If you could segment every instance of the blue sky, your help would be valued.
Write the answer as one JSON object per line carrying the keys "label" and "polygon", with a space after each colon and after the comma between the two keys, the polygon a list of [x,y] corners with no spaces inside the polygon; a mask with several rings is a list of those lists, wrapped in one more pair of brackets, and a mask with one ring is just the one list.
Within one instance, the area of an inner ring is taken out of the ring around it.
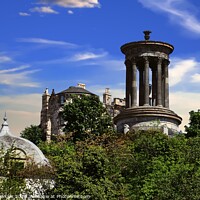
{"label": "blue sky", "polygon": [[110,88],[113,97],[124,97],[125,87],[125,75],[124,56],[120,51],[120,47],[125,43],[139,40],[143,40],[143,30],[152,30],[151,39],[154,40],[167,42],[174,45],[175,49],[170,58],[171,62],[170,67],[170,108],[180,115],[183,119],[181,130],[188,123],[189,111],[200,109],[200,5],[200,1],[192,0],[90,0],[22,0],[18,1],[8,0],[1,0],[0,5],[0,92],[0,116],[4,116],[6,110],[9,121],[11,131],[15,134],[19,134],[21,130],[32,124],[39,124],[40,119],[41,101],[41,96],[45,88],[54,89],[59,92],[67,88],[80,82],[85,83],[88,90],[101,96],[105,89]]}

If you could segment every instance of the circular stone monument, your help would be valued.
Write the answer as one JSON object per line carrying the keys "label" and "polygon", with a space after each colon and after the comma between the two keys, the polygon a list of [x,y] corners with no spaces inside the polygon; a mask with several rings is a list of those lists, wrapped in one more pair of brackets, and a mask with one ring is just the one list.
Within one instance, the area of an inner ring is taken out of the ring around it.
{"label": "circular stone monument", "polygon": [[[119,132],[124,132],[124,127],[129,126],[129,129],[143,129],[156,128],[161,129],[166,134],[170,135],[178,131],[178,126],[181,124],[182,118],[177,115],[176,113],[169,109],[169,82],[168,67],[170,62],[169,59],[169,54],[173,53],[174,47],[168,43],[157,41],[153,41],[149,40],[151,31],[144,31],[144,36],[145,40],[141,41],[131,42],[123,45],[121,48],[122,53],[125,54],[126,76],[126,109],[114,118],[114,122]],[[139,77],[137,80],[137,75]],[[140,95],[137,97],[138,93]]]}

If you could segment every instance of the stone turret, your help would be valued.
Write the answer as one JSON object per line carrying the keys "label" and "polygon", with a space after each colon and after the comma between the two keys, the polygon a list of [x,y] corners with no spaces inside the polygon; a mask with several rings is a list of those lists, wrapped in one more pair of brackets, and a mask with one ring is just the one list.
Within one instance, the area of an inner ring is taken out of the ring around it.
{"label": "stone turret", "polygon": [[46,136],[47,140],[50,140],[50,137],[48,133],[49,133],[49,123],[50,119],[48,118],[50,118],[49,113],[49,104],[50,94],[48,92],[48,88],[46,88],[42,96],[42,103],[41,118],[41,122],[40,122],[42,130],[46,133]]}
{"label": "stone turret", "polygon": [[108,88],[106,88],[104,93],[103,94],[103,103],[106,105],[111,105],[111,100],[112,102],[111,96],[112,96],[110,92],[110,89]]}

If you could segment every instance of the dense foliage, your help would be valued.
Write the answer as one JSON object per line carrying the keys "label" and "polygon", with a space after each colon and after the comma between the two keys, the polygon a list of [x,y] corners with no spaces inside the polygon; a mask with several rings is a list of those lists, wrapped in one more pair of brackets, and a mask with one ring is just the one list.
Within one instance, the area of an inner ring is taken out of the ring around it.
{"label": "dense foliage", "polygon": [[79,195],[88,196],[92,199],[129,199],[133,200],[144,199],[170,199],[179,200],[200,199],[200,138],[196,137],[187,139],[184,135],[178,135],[175,137],[171,138],[155,130],[149,131],[134,132],[124,135],[107,135],[97,136],[95,139],[82,141],[75,143],[63,141],[49,144],[41,144],[41,148],[51,161],[55,169],[55,186],[49,193],[56,195],[62,194],[69,195],[74,194]]}
{"label": "dense foliage", "polygon": [[[195,129],[198,134],[192,134],[186,137],[185,134],[180,134],[171,138],[162,133],[157,130],[130,132],[126,134],[118,134],[110,132],[107,134],[102,132],[98,133],[100,129],[96,132],[91,131],[92,137],[85,137],[84,140],[71,140],[71,138],[63,136],[50,143],[40,143],[39,147],[49,159],[51,163],[51,169],[44,168],[42,175],[37,175],[40,170],[31,166],[20,171],[16,177],[14,168],[10,168],[9,174],[8,169],[5,164],[9,154],[4,154],[0,160],[1,172],[8,175],[5,183],[0,181],[0,191],[7,191],[6,195],[14,192],[18,194],[24,191],[24,177],[35,174],[35,178],[42,178],[47,171],[52,172],[47,176],[54,181],[54,187],[43,190],[38,187],[38,193],[55,197],[55,199],[68,198],[72,195],[76,195],[76,198],[80,198],[102,200],[118,199],[129,200],[146,200],[150,199],[175,200],[200,200],[200,137],[198,133],[199,129],[198,123],[199,117],[199,113],[191,112],[190,125],[189,123],[188,132]],[[89,126],[85,129],[75,129],[75,133],[87,132]],[[69,129],[72,134],[74,129]],[[47,187],[43,182],[42,187]]]}
{"label": "dense foliage", "polygon": [[80,97],[82,98],[75,96],[74,95],[73,100],[72,102],[65,105],[62,113],[63,119],[66,123],[65,124],[64,130],[68,136],[71,132],[74,140],[83,140],[86,138],[91,137],[94,135],[100,135],[104,133],[107,133],[111,131],[113,126],[111,118],[106,109],[103,105],[102,103],[97,96],[93,95],[84,95]]}
{"label": "dense foliage", "polygon": [[192,111],[188,114],[190,114],[190,121],[189,126],[185,126],[185,129],[187,133],[187,137],[189,137],[200,136],[200,111],[194,112],[196,111]]}
{"label": "dense foliage", "polygon": [[119,196],[120,190],[120,186],[116,183],[116,179],[112,176],[117,172],[115,168],[114,163],[110,163],[109,156],[106,149],[102,146],[92,144],[86,145],[81,142],[75,146],[72,144],[64,142],[60,142],[58,143],[54,143],[43,145],[41,147],[44,152],[52,162],[52,164],[56,170],[55,177],[55,185],[53,189],[49,193],[57,196],[57,198],[60,194],[65,195],[71,195],[90,196],[91,199],[115,199]]}
{"label": "dense foliage", "polygon": [[31,125],[30,127],[26,127],[20,134],[20,136],[31,141],[32,142],[37,145],[42,141],[46,140],[45,139],[44,135],[41,128],[40,127],[35,125]]}
{"label": "dense foliage", "polygon": [[[60,195],[65,195],[65,197],[72,195],[78,195],[85,198],[96,199],[100,200],[109,199],[129,199],[133,200],[144,199],[170,199],[179,200],[200,199],[200,136],[187,138],[183,135],[178,135],[171,138],[155,130],[127,133],[126,135],[116,134],[96,136],[94,139],[88,139],[74,143],[70,140],[68,141],[64,140],[50,143],[40,143],[40,147],[44,153],[51,161],[53,176],[47,178],[53,179],[55,184],[54,187],[44,191],[39,188],[40,192],[46,195],[54,195],[58,200]],[[1,171],[9,178],[0,183],[0,190],[9,193],[18,194],[23,191],[25,186],[23,181],[27,174],[31,174],[29,178],[35,173],[36,178],[39,178],[38,173],[38,169],[34,171],[32,166],[16,173],[14,169],[6,167],[5,162],[10,157],[6,156],[1,161]]]}

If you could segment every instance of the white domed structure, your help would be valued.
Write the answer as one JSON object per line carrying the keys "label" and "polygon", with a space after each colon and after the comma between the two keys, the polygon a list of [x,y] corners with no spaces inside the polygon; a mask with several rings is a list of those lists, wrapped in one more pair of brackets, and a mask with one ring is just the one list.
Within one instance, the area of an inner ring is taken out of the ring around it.
{"label": "white domed structure", "polygon": [[24,162],[25,163],[30,161],[36,164],[43,165],[48,165],[49,163],[47,157],[46,159],[44,155],[42,152],[35,144],[28,140],[23,138],[12,135],[9,129],[6,116],[4,118],[4,123],[3,121],[2,127],[0,131],[0,146],[3,150],[4,151],[8,150],[12,148],[17,158],[13,158]]}

